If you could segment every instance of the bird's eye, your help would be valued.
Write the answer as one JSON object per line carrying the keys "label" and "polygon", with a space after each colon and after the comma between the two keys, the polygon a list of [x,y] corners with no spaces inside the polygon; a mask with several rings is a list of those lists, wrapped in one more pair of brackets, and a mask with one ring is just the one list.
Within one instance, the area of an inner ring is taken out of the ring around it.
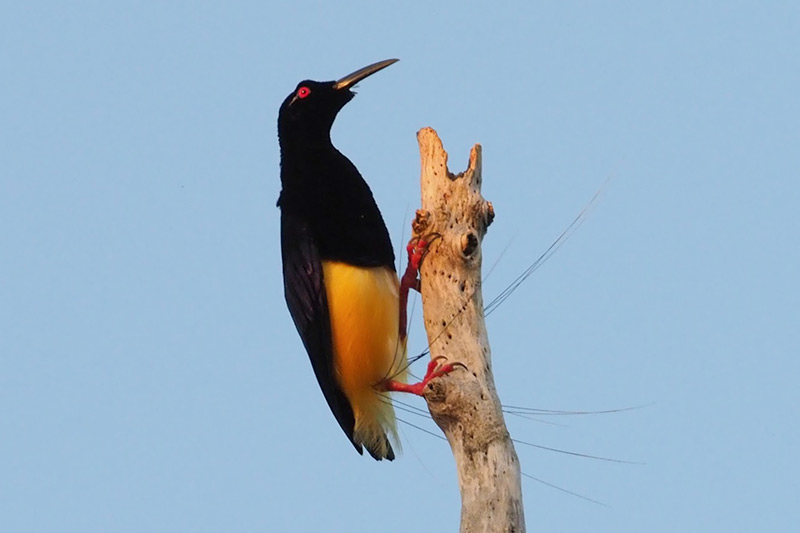
{"label": "bird's eye", "polygon": [[296,93],[298,98],[305,98],[310,95],[310,91],[311,92],[309,88],[304,86],[299,88]]}

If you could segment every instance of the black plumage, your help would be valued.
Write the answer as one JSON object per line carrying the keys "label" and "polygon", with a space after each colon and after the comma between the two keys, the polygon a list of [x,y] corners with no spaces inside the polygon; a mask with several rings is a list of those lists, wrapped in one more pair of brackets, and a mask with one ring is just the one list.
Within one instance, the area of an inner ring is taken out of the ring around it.
{"label": "black plumage", "polygon": [[[278,204],[281,210],[281,241],[285,296],[289,310],[311,361],[314,372],[327,402],[337,421],[360,454],[363,445],[354,435],[355,422],[353,409],[336,376],[329,309],[322,266],[325,261],[339,262],[359,267],[383,267],[394,271],[394,254],[388,232],[369,187],[353,163],[332,145],[330,131],[337,113],[355,95],[350,89],[356,82],[396,61],[388,60],[364,68],[338,81],[320,82],[308,80],[301,82],[282,104],[279,112],[278,125],[281,159],[281,191]],[[395,457],[386,440],[387,451],[383,455],[367,446],[368,451],[377,459]]]}

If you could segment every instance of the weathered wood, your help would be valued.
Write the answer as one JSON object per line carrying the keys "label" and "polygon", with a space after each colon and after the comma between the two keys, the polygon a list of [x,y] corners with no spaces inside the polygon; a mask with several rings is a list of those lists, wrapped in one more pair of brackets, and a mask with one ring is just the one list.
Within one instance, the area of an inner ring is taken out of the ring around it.
{"label": "weathered wood", "polygon": [[481,197],[481,146],[476,144],[471,150],[468,170],[455,176],[447,170],[447,155],[434,129],[424,128],[418,132],[422,170],[421,174],[422,208],[417,212],[414,224],[414,236],[429,239],[430,245],[421,267],[421,289],[425,324],[432,357],[445,356],[449,362],[462,362],[468,370],[457,369],[445,377],[433,381],[426,389],[424,395],[433,418],[448,439],[456,462],[462,499],[461,533],[496,532],[525,532],[518,458],[504,421],[491,370],[491,353],[484,321],[481,288],[481,242],[494,215],[492,205]]}

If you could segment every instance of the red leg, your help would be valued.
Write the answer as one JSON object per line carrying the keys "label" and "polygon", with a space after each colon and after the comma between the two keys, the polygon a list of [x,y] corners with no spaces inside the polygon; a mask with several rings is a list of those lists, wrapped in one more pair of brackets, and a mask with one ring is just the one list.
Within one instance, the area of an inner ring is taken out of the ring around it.
{"label": "red leg", "polygon": [[400,311],[400,322],[399,327],[401,340],[405,339],[407,335],[407,306],[409,290],[412,289],[419,291],[420,287],[420,281],[418,277],[419,269],[423,258],[430,242],[424,237],[410,240],[407,246],[408,260],[406,269],[400,281],[399,295]]}
{"label": "red leg", "polygon": [[467,368],[461,363],[449,363],[440,365],[439,361],[446,358],[440,356],[433,359],[429,362],[425,376],[421,382],[413,384],[407,384],[391,380],[387,380],[382,383],[382,389],[386,391],[410,393],[422,397],[424,389],[430,381],[437,378],[448,374],[458,367]]}

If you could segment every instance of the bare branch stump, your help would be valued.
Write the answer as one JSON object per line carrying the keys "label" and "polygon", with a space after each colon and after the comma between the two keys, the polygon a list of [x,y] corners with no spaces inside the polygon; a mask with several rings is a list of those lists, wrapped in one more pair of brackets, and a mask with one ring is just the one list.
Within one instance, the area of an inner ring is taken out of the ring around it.
{"label": "bare branch stump", "polygon": [[492,205],[481,196],[481,146],[476,144],[471,150],[468,170],[455,176],[447,168],[447,155],[436,132],[428,127],[418,132],[421,161],[422,209],[417,211],[413,226],[414,236],[429,241],[430,245],[421,267],[421,288],[425,326],[432,357],[445,356],[449,362],[462,362],[468,370],[457,369],[445,377],[433,381],[424,392],[431,415],[450,443],[456,463],[462,500],[461,533],[494,532],[525,532],[518,458],[506,427],[491,370],[491,354],[484,320],[481,287],[481,242],[494,215]]}

